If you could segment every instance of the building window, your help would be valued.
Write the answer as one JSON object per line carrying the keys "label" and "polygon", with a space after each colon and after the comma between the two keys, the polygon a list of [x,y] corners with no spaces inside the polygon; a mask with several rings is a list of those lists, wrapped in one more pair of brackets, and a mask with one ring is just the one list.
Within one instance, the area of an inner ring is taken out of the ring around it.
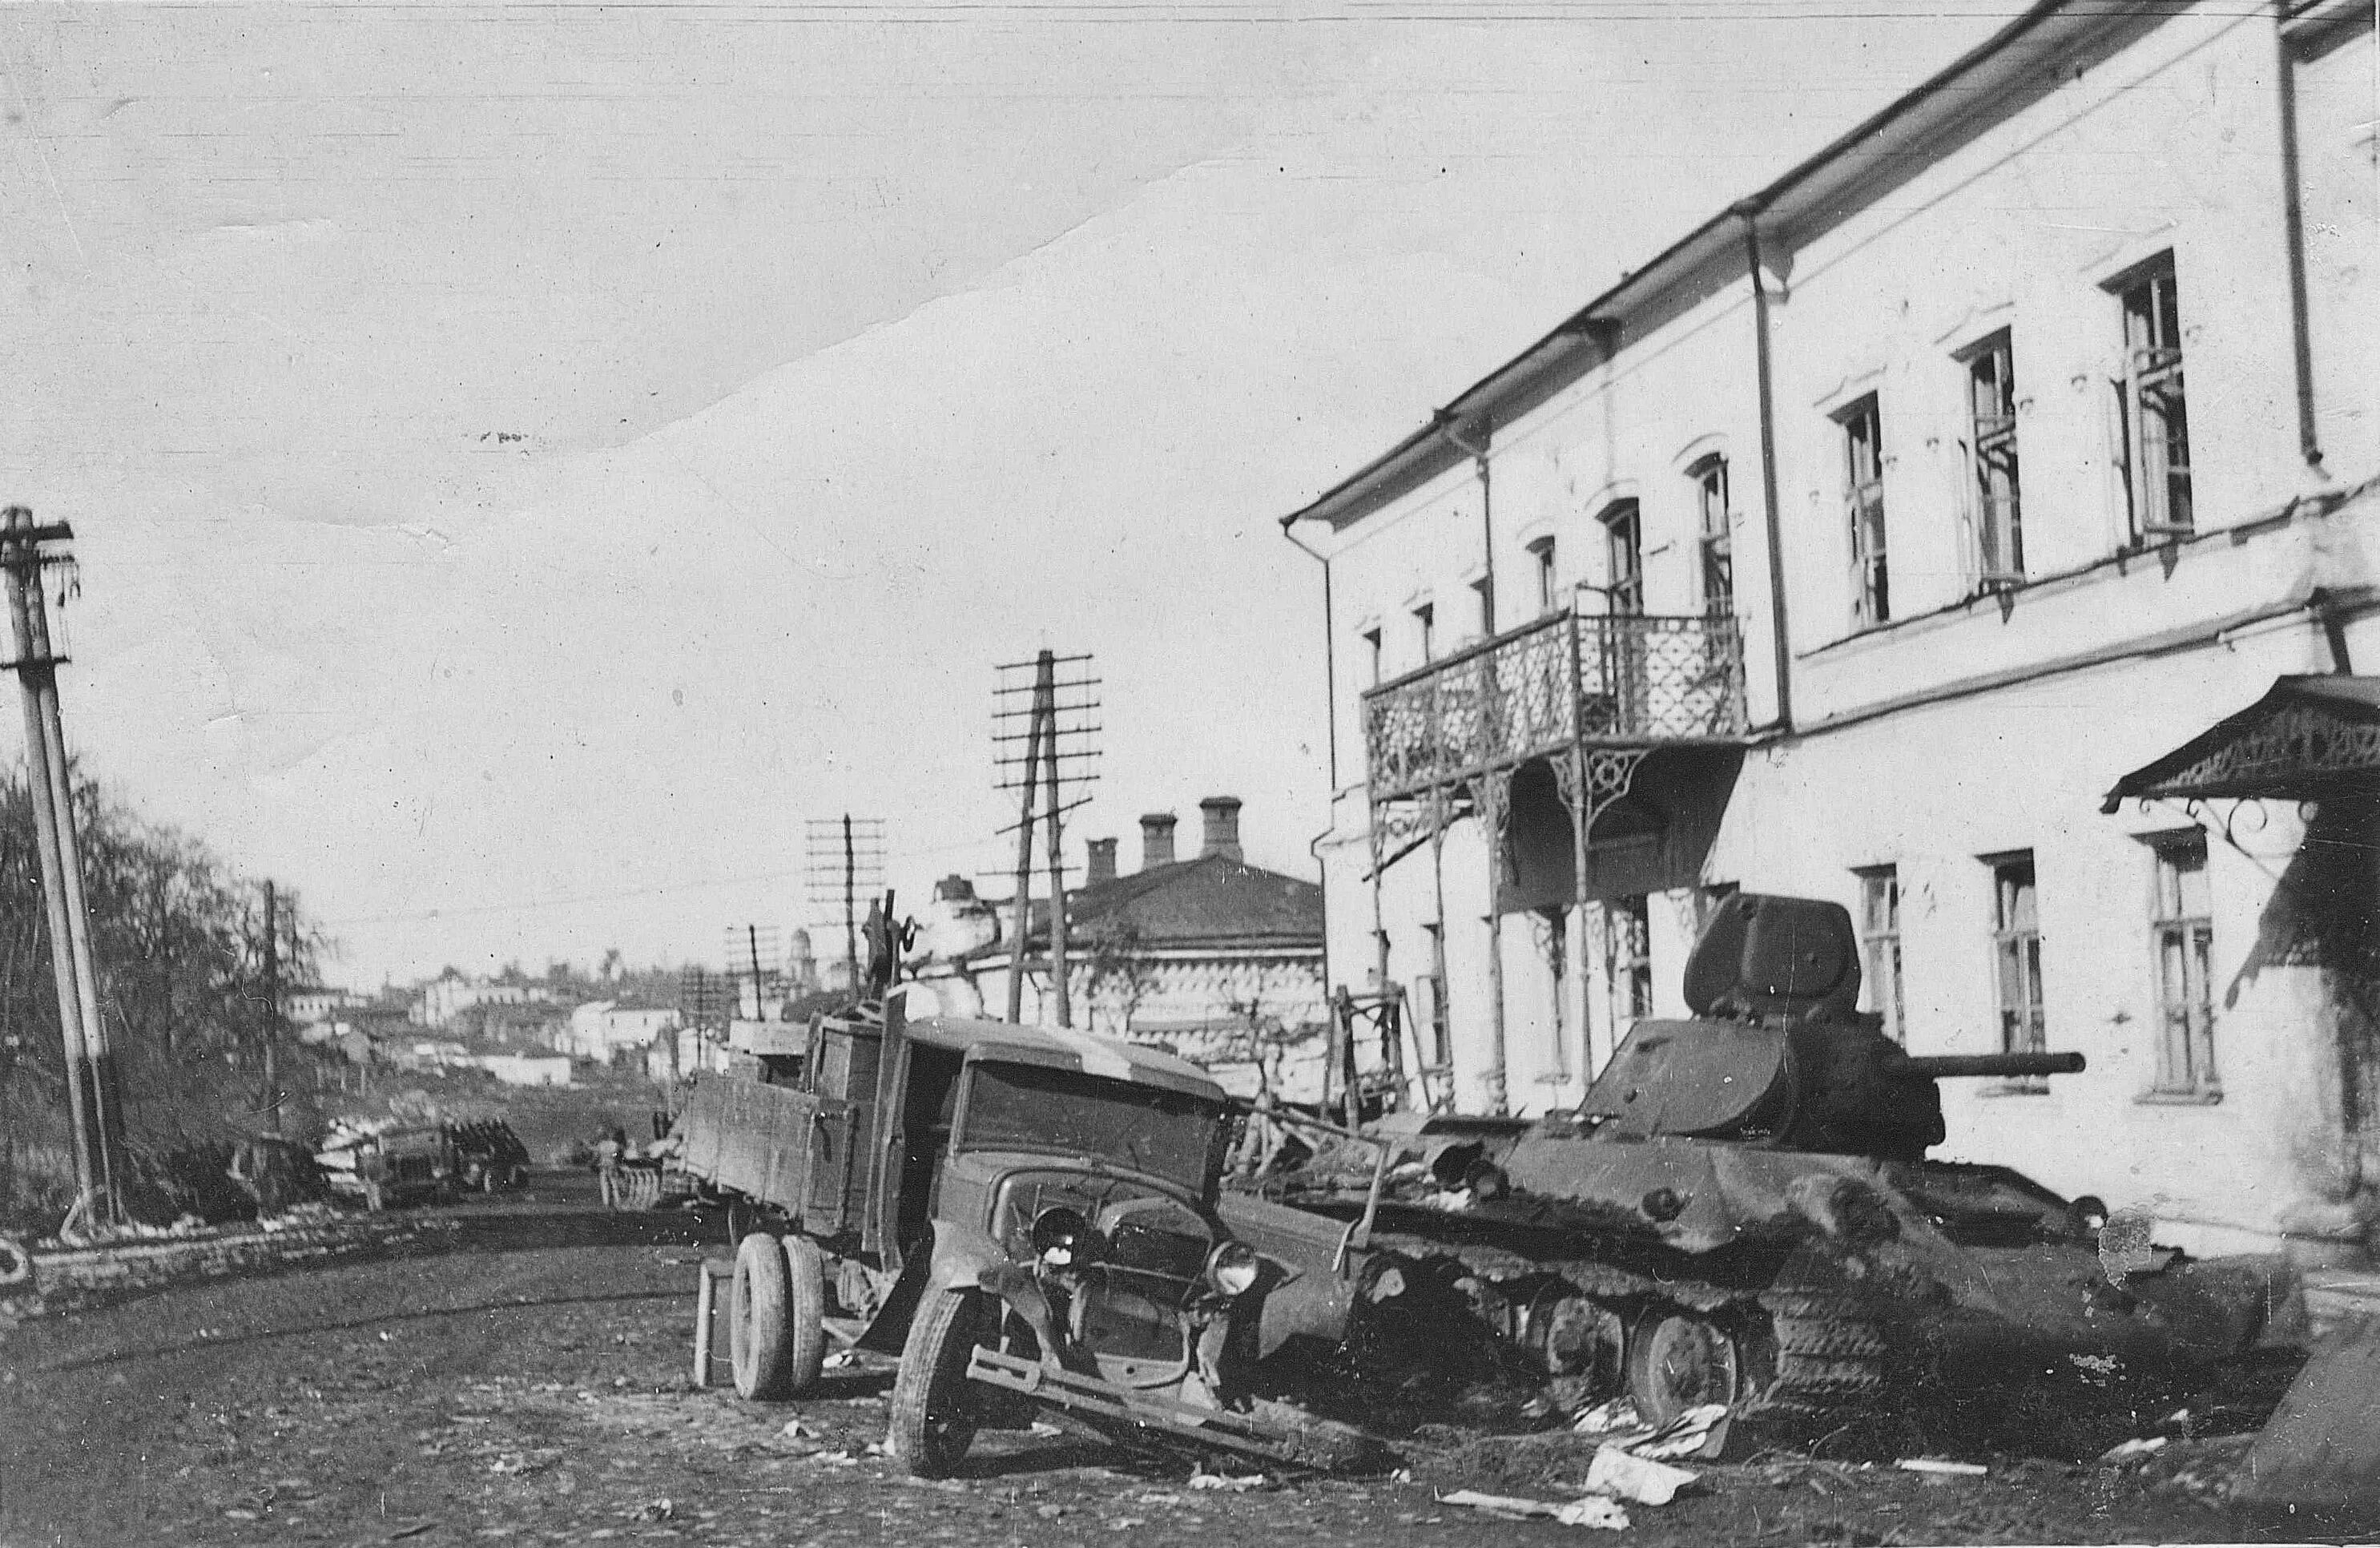
{"label": "building window", "polygon": [[1383,632],[1379,628],[1375,627],[1362,632],[1361,638],[1366,648],[1370,686],[1377,686],[1383,680],[1384,664]]}
{"label": "building window", "polygon": [[1625,499],[1610,506],[1598,518],[1605,530],[1608,580],[1607,595],[1611,614],[1636,616],[1644,612],[1641,517],[1638,502]]}
{"label": "building window", "polygon": [[1649,939],[1649,900],[1644,894],[1606,900],[1602,907],[1606,981],[1614,1044],[1632,1022],[1653,1014],[1653,985]]}
{"label": "building window", "polygon": [[1698,518],[1701,601],[1706,616],[1724,617],[1732,616],[1734,596],[1728,463],[1722,456],[1712,455],[1694,464],[1688,474],[1695,485]]}
{"label": "building window", "polygon": [[2181,338],[2175,272],[2169,252],[2124,280],[2119,292],[2124,323],[2124,374],[2117,384],[2123,439],[2122,463],[2131,533],[2137,542],[2153,542],[2191,533],[2193,522]]}
{"label": "building window", "polygon": [[[2034,859],[2029,852],[1991,860],[1995,892],[1994,945],[1997,1001],[2003,1053],[2036,1053],[2046,1049],[2036,884]],[[2021,1089],[2047,1090],[2046,1081],[2035,1079],[2012,1082]]]}
{"label": "building window", "polygon": [[1860,936],[1868,1009],[1881,1020],[1883,1031],[1895,1042],[1905,1043],[1900,909],[1900,891],[1896,866],[1881,866],[1858,871],[1861,891]]}
{"label": "building window", "polygon": [[1879,408],[1876,396],[1870,393],[1837,416],[1843,435],[1845,510],[1849,529],[1853,628],[1869,628],[1890,619]]}
{"label": "building window", "polygon": [[1435,660],[1435,603],[1425,603],[1413,609],[1422,662],[1426,663]]}
{"label": "building window", "polygon": [[2003,329],[1965,355],[1970,419],[1968,454],[1973,516],[1973,540],[1979,579],[1987,588],[2022,582],[2025,571],[2021,518],[2016,413],[2010,333]]}
{"label": "building window", "polygon": [[1493,581],[1490,577],[1483,576],[1470,583],[1470,588],[1474,595],[1477,630],[1480,637],[1493,636],[1496,629]]}
{"label": "building window", "polygon": [[2161,1092],[2211,1095],[2219,1090],[2213,1059],[2210,973],[2212,930],[2205,839],[2201,832],[2157,842],[2154,930],[2156,957],[2159,1029],[2156,1090]]}
{"label": "building window", "polygon": [[1527,550],[1532,560],[1536,599],[1540,616],[1548,615],[1558,610],[1560,596],[1556,578],[1556,540],[1551,536],[1545,536],[1529,544]]}

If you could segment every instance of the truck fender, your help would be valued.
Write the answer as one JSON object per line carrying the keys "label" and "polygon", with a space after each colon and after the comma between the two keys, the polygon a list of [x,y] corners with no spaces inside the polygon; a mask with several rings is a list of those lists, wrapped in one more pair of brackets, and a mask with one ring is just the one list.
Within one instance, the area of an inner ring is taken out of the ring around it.
{"label": "truck fender", "polygon": [[934,1289],[970,1289],[990,1286],[984,1282],[987,1272],[1010,1265],[1009,1256],[990,1236],[980,1229],[937,1219],[933,1224],[927,1283]]}
{"label": "truck fender", "polygon": [[930,1222],[928,1236],[908,1249],[900,1274],[855,1347],[863,1350],[897,1355],[903,1348],[910,1322],[930,1291],[985,1287],[984,1274],[1007,1262],[1006,1255],[988,1234],[977,1228],[940,1219]]}

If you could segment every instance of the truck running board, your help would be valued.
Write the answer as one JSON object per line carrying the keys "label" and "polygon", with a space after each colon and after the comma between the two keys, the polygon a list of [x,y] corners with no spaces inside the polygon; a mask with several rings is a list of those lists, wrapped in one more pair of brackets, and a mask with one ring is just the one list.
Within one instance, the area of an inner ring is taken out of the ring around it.
{"label": "truck running board", "polygon": [[1103,1381],[978,1346],[973,1351],[966,1373],[970,1379],[1023,1395],[1067,1410],[1157,1430],[1194,1444],[1223,1449],[1297,1467],[1314,1466],[1292,1430],[1224,1410],[1197,1407],[1156,1395],[1126,1389]]}

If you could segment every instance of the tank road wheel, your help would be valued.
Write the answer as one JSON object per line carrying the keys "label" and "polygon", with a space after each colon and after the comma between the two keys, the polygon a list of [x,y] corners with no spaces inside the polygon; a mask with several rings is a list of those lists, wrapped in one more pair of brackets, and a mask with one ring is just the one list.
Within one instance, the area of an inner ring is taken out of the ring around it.
{"label": "tank road wheel", "polygon": [[798,1397],[815,1386],[822,1369],[827,1336],[825,1330],[826,1290],[824,1256],[813,1240],[795,1233],[782,1239],[788,1274],[786,1332],[785,1394]]}
{"label": "tank road wheel", "polygon": [[756,1230],[743,1238],[736,1254],[730,1313],[731,1361],[736,1393],[748,1399],[772,1399],[786,1396],[792,1339],[788,1315],[791,1292],[787,1256],[772,1235]]}
{"label": "tank road wheel", "polygon": [[1745,1352],[1732,1334],[1710,1317],[1666,1305],[1654,1305],[1641,1313],[1629,1333],[1625,1365],[1629,1393],[1641,1417],[1656,1425],[1666,1424],[1688,1409],[1708,1404],[1733,1405],[1749,1394]]}
{"label": "tank road wheel", "polygon": [[918,1310],[908,1333],[891,1399],[891,1442],[893,1454],[912,1476],[929,1479],[949,1476],[963,1460],[980,1422],[978,1401],[965,1372],[985,1321],[983,1294],[975,1291],[945,1290],[934,1293]]}

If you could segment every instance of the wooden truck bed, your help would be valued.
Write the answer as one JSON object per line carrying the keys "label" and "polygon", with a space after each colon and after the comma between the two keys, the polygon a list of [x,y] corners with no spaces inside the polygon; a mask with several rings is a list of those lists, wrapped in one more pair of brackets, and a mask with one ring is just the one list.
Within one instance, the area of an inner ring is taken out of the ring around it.
{"label": "wooden truck bed", "polygon": [[867,1179],[865,1155],[870,1103],[856,1103],[749,1079],[707,1076],[698,1079],[676,1122],[685,1139],[684,1165],[694,1176],[798,1220],[810,1233],[827,1237],[859,1217]]}

